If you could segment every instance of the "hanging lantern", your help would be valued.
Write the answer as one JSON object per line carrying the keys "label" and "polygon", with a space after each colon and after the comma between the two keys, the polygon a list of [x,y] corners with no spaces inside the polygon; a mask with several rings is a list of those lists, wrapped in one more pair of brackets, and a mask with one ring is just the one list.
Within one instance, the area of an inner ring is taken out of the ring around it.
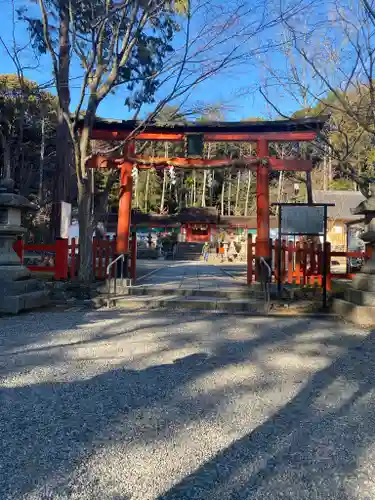
{"label": "hanging lantern", "polygon": [[137,166],[134,163],[132,170],[131,175],[134,180],[137,181],[138,179],[139,174]]}
{"label": "hanging lantern", "polygon": [[176,183],[176,175],[174,166],[170,166],[168,171],[170,180],[170,182],[173,185],[177,184]]}
{"label": "hanging lantern", "polygon": [[212,172],[209,172],[207,176],[207,185],[210,189],[213,185],[213,177]]}

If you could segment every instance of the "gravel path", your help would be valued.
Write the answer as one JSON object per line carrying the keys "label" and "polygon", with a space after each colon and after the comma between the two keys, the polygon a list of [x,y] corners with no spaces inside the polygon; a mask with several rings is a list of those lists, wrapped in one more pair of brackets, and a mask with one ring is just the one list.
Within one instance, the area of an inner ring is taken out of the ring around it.
{"label": "gravel path", "polygon": [[324,320],[254,318],[201,315],[197,317],[155,313],[125,313],[121,310],[88,312],[73,310],[62,312],[40,312],[12,318],[0,318],[0,500],[63,499],[138,500],[213,499],[371,500],[375,498],[375,436],[374,371],[375,345],[373,334],[345,325]]}

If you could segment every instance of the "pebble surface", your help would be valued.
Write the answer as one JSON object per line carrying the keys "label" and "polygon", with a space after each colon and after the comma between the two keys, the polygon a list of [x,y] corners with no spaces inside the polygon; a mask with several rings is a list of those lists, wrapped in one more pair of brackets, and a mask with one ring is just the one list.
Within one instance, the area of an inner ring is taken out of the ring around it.
{"label": "pebble surface", "polygon": [[76,308],[68,311],[38,312],[0,319],[0,500],[118,500],[227,499],[366,500],[375,499],[375,369],[375,338],[371,332],[326,319],[233,317],[205,314],[198,315],[114,310],[85,311]]}

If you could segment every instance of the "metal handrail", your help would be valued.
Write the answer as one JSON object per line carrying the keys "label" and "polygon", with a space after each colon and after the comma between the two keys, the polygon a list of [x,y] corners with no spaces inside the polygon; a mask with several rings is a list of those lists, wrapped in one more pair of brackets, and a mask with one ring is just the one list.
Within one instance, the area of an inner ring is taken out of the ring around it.
{"label": "metal handrail", "polygon": [[[107,288],[107,307],[111,306],[110,305],[111,291],[111,285],[110,270],[114,264],[120,260],[122,261],[122,267],[121,278],[123,281],[123,268],[124,258],[125,258],[124,254],[120,254],[113,260],[109,263],[106,269],[107,283],[108,283]],[[117,285],[117,273],[115,273],[114,282],[114,295],[116,295]]]}
{"label": "metal handrail", "polygon": [[261,271],[260,275],[264,290],[264,295],[265,309],[266,313],[268,313],[270,308],[270,284],[272,277],[272,270],[270,266],[267,262],[263,257],[260,257],[260,265],[264,267],[267,271],[267,275],[266,279],[263,279],[263,274]]}

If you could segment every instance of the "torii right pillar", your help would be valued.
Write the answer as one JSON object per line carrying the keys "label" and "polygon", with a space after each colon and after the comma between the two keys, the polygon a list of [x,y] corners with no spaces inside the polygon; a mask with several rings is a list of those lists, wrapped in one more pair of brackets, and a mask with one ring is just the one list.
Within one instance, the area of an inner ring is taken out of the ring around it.
{"label": "torii right pillar", "polygon": [[[260,161],[257,167],[256,187],[257,197],[257,228],[256,251],[256,255],[257,259],[264,258],[268,263],[271,259],[270,236],[270,219],[269,212],[270,208],[269,197],[269,168],[268,163]],[[258,142],[258,148],[257,155],[260,160],[268,158],[268,141],[264,139],[260,139]]]}

